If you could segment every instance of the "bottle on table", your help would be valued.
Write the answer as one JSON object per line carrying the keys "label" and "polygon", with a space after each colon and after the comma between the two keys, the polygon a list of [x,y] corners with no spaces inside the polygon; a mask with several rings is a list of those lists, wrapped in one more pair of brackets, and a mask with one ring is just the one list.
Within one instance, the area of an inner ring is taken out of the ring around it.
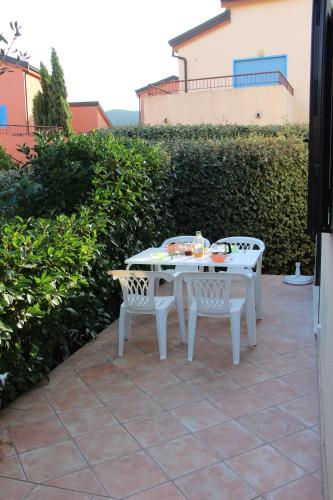
{"label": "bottle on table", "polygon": [[202,236],[201,231],[197,231],[196,234],[196,236],[193,243],[193,256],[196,257],[203,257],[204,255],[204,248],[205,250],[204,240]]}

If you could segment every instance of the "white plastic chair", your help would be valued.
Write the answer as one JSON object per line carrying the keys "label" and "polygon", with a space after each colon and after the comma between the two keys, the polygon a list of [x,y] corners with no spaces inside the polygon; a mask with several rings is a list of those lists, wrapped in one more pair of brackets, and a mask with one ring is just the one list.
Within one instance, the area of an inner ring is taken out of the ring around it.
{"label": "white plastic chair", "polygon": [[[257,319],[262,319],[262,293],[261,284],[262,262],[263,253],[265,250],[265,245],[263,241],[259,239],[250,237],[242,236],[234,236],[220,239],[215,243],[219,244],[224,243],[236,244],[239,250],[239,251],[256,250],[260,250],[261,254],[257,262],[256,268],[254,272],[255,276],[255,292],[256,314]],[[231,272],[249,272],[250,270],[246,268],[239,268],[235,269],[234,266],[231,270]]]}
{"label": "white plastic chair", "polygon": [[[193,356],[197,316],[214,317],[229,317],[231,325],[231,332],[233,359],[233,364],[238,364],[240,360],[240,319],[245,305],[249,345],[251,346],[256,345],[256,328],[255,319],[253,275],[227,273],[223,272],[217,273],[184,273],[180,276],[187,284],[189,293],[188,322],[188,360],[192,362]],[[246,289],[246,297],[236,298],[230,298],[230,289],[233,282],[244,284]]]}
{"label": "white plastic chair", "polygon": [[[181,331],[182,331],[185,336],[185,320],[184,316],[183,293],[182,280],[174,280],[174,294],[176,298],[176,302]],[[196,272],[199,270],[204,270],[201,267],[193,265],[194,266],[184,265],[175,265],[175,268],[171,269],[165,269],[164,272],[169,272],[175,279],[182,272]],[[195,240],[195,236],[184,235],[168,238],[162,243],[161,248],[166,248],[171,243],[179,243],[177,242],[191,243]],[[210,247],[210,240],[203,238],[205,247]],[[161,268],[159,265],[158,269],[160,272]]]}
{"label": "white plastic chair", "polygon": [[[166,359],[167,350],[166,335],[167,315],[172,306],[175,305],[175,296],[154,296],[155,280],[163,279],[171,282],[174,278],[169,273],[148,271],[135,271],[115,270],[110,272],[114,279],[119,279],[123,294],[123,302],[120,307],[119,330],[119,345],[118,350],[119,356],[123,356],[124,350],[124,339],[130,336],[132,314],[152,314],[156,315],[156,320],[160,357],[161,360]],[[185,335],[180,328],[180,340],[185,343]]]}

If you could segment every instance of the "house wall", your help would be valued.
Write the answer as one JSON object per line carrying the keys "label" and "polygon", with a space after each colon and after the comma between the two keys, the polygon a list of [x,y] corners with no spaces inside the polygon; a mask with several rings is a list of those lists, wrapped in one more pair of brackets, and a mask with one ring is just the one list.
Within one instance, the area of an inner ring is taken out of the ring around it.
{"label": "house wall", "polygon": [[12,72],[7,72],[0,76],[1,81],[0,88],[0,104],[3,104],[7,106],[7,124],[25,125],[27,124],[26,117],[26,109],[24,85],[24,73],[21,67],[16,67],[11,65]]}
{"label": "house wall", "polygon": [[97,106],[74,106],[70,108],[72,115],[72,122],[73,130],[78,133],[91,131],[98,128],[97,117]]}
{"label": "house wall", "polygon": [[27,104],[27,109],[28,115],[29,125],[33,125],[34,124],[33,115],[33,100],[38,91],[42,90],[41,89],[40,79],[37,75],[35,76],[31,74],[27,74],[26,77],[26,82]]}
{"label": "house wall", "polygon": [[322,435],[326,437],[323,449],[324,461],[324,473],[326,494],[325,498],[328,500],[333,500],[333,427],[332,423],[333,409],[333,362],[332,358],[333,350],[333,235],[329,234],[322,234],[322,260],[321,265],[322,271],[321,275],[319,320],[321,325],[318,346],[319,344],[319,366],[321,394]]}
{"label": "house wall", "polygon": [[[231,15],[231,21],[189,40],[178,47],[178,55],[186,57],[188,62],[188,78],[201,78],[213,76],[233,75],[233,60],[235,59],[288,54],[288,65],[287,78],[295,91],[294,98],[295,104],[296,120],[300,122],[308,122],[309,92],[312,0],[251,0],[238,2],[234,1],[230,3]],[[179,60],[179,71],[180,79],[184,79],[184,67],[183,62]]]}
{"label": "house wall", "polygon": [[[219,124],[231,123],[240,124],[258,124],[262,125],[273,124],[281,124],[295,121],[295,113],[293,97],[282,85],[263,87],[231,88],[209,91],[201,91],[177,94],[154,96],[145,96],[144,101],[144,113],[141,117],[142,123],[157,125],[166,124],[198,124],[202,123]],[[256,118],[257,113],[261,114],[261,118]]]}

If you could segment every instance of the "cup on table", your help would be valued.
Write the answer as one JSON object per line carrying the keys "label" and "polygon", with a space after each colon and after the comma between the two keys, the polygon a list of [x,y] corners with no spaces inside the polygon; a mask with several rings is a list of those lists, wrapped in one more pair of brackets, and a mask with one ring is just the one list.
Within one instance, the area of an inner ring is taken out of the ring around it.
{"label": "cup on table", "polygon": [[185,256],[192,256],[193,252],[193,244],[190,242],[185,242],[184,245],[184,252]]}

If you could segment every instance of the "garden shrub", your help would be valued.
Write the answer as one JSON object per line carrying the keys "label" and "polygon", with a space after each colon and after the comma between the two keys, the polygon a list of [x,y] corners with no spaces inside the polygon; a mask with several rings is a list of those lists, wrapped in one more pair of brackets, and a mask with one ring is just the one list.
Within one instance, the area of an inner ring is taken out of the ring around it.
{"label": "garden shrub", "polygon": [[[29,387],[47,373],[54,364],[65,357],[71,347],[73,332],[67,327],[76,323],[82,310],[73,309],[73,304],[81,302],[89,303],[89,283],[88,279],[91,263],[98,249],[96,242],[96,226],[92,222],[92,215],[85,209],[78,214],[68,217],[61,215],[52,220],[30,218],[25,221],[18,218],[9,223],[2,223],[0,232],[0,373],[9,372],[10,374],[0,396],[4,403]],[[85,341],[92,336],[87,328]],[[86,294],[86,300],[82,299],[82,294]]]}
{"label": "garden shrub", "polygon": [[177,140],[193,140],[224,139],[230,137],[240,137],[257,136],[272,137],[283,136],[287,137],[292,136],[296,136],[302,138],[307,135],[308,129],[306,125],[299,124],[291,125],[269,125],[265,126],[249,125],[216,125],[204,124],[202,125],[168,125],[154,126],[146,125],[142,126],[138,125],[120,126],[112,128],[112,134],[116,136],[137,138],[141,138],[151,142],[167,142]]}
{"label": "garden shrub", "polygon": [[172,146],[171,151],[175,179],[172,200],[173,214],[178,233],[191,234],[200,229],[212,242],[222,237],[237,235],[252,236],[262,239],[266,245],[264,260],[264,272],[275,274],[294,273],[295,261],[301,261],[303,271],[311,274],[313,270],[313,257],[314,249],[306,230],[307,196],[307,147],[301,137],[276,137],[251,136],[247,137],[228,138],[222,141],[179,141]]}
{"label": "garden shrub", "polygon": [[11,158],[6,152],[4,148],[0,145],[0,171],[6,170],[10,170],[14,168],[14,163]]}

